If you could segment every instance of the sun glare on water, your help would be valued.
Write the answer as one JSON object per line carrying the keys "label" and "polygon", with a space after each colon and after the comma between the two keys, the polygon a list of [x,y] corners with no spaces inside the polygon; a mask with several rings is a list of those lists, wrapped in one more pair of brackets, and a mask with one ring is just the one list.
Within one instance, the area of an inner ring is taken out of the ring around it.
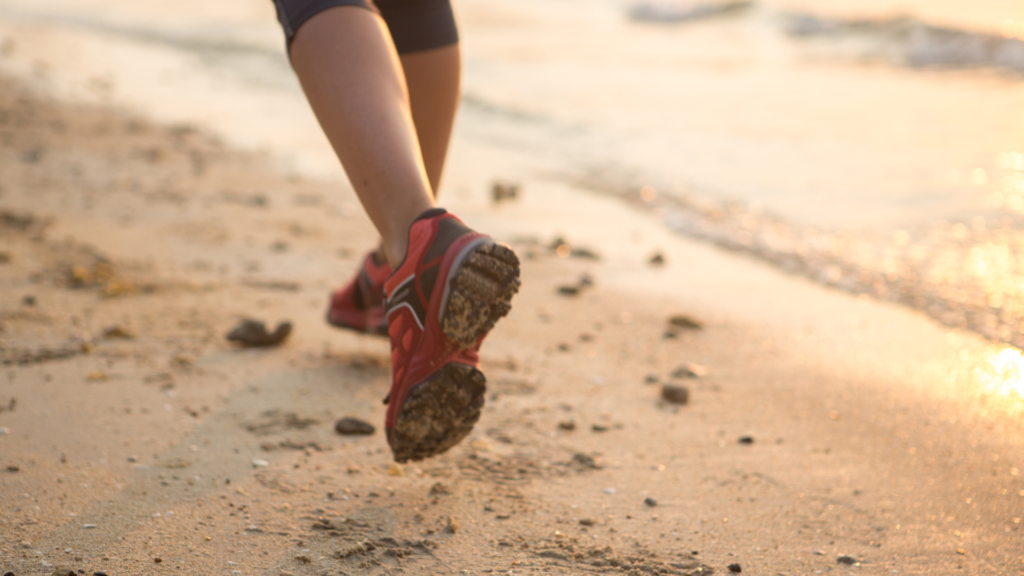
{"label": "sun glare on water", "polygon": [[978,376],[988,389],[1003,396],[1012,396],[1016,399],[1024,399],[1024,356],[1017,348],[1007,348],[990,357],[987,362],[977,369]]}

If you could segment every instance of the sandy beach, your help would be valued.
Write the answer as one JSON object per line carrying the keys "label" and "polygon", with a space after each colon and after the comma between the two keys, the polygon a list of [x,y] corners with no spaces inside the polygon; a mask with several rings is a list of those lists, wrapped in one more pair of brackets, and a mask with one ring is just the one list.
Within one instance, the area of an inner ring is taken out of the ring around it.
{"label": "sandy beach", "polygon": [[[823,287],[745,256],[673,234],[643,206],[577,189],[535,167],[501,141],[469,138],[481,127],[465,128],[455,140],[441,204],[515,249],[523,262],[523,289],[482,350],[482,369],[488,376],[487,406],[471,437],[442,457],[395,465],[381,430],[390,377],[387,340],[333,329],[322,320],[329,293],[353,273],[376,236],[347,183],[327,176],[321,159],[302,161],[224,138],[210,123],[190,122],[48,90],[32,73],[0,77],[0,487],[0,574],[252,574],[256,575],[511,574],[1004,574],[1024,574],[1024,388],[1018,351],[965,330],[952,329],[906,307]],[[223,338],[242,318],[293,323],[293,333],[280,347],[239,348]],[[333,428],[341,417],[359,417],[378,428],[369,436],[341,436]],[[521,185],[517,199],[495,202],[491,184],[509,178]],[[663,399],[665,384],[688,389],[685,405]]]}

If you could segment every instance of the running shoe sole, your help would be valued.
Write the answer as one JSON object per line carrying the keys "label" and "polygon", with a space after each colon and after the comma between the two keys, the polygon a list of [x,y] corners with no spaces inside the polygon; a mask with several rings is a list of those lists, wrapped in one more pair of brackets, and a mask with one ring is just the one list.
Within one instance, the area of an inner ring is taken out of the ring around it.
{"label": "running shoe sole", "polygon": [[[390,441],[395,460],[400,463],[427,458],[443,453],[467,437],[480,416],[486,390],[486,380],[482,372],[473,366],[458,362],[449,362],[426,379],[411,388],[404,401],[391,434]],[[451,268],[442,298],[440,325],[445,336],[462,351],[477,346],[499,319],[507,315],[511,308],[510,300],[520,287],[518,258],[510,248],[484,236],[470,243],[460,251]]]}

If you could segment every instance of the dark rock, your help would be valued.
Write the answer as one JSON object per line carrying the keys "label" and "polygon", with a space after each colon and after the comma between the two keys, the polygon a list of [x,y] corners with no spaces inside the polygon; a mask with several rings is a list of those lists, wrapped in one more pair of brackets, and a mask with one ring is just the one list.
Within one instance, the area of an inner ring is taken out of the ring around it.
{"label": "dark rock", "polygon": [[605,432],[609,430],[607,426],[599,424],[593,424],[591,429],[595,432]]}
{"label": "dark rock", "polygon": [[245,319],[225,336],[227,340],[238,343],[247,347],[266,347],[279,345],[288,337],[292,329],[292,324],[288,322],[283,322],[278,325],[274,332],[268,334],[264,322],[249,319]]}
{"label": "dark rock", "polygon": [[849,565],[853,565],[859,562],[856,558],[848,555],[842,555],[837,558],[837,562],[840,564]]}
{"label": "dark rock", "polygon": [[107,339],[124,339],[129,340],[134,338],[134,334],[126,329],[116,325],[105,328],[103,332],[103,337]]}
{"label": "dark rock", "polygon": [[370,435],[374,433],[375,427],[367,422],[351,417],[345,417],[338,420],[335,424],[335,431],[340,434],[345,435]]}
{"label": "dark rock", "polygon": [[451,492],[447,485],[440,482],[436,482],[431,488],[429,492],[430,496],[436,496],[449,495]]}
{"label": "dark rock", "polygon": [[699,321],[684,315],[676,315],[668,318],[668,323],[671,327],[679,329],[693,329],[698,330],[703,328],[703,324]]}
{"label": "dark rock", "polygon": [[579,524],[583,525],[584,526],[592,526],[596,524],[596,521],[590,518],[584,518],[579,520]]}
{"label": "dark rock", "polygon": [[558,428],[565,431],[572,431],[576,429],[576,425],[574,420],[563,421],[558,423]]}
{"label": "dark rock", "polygon": [[520,186],[518,183],[514,183],[497,181],[492,184],[491,195],[492,193],[492,199],[495,203],[499,203],[505,200],[513,200],[517,199]]}
{"label": "dark rock", "polygon": [[665,258],[661,252],[656,252],[649,260],[649,264],[653,266],[662,266],[665,262]]}
{"label": "dark rock", "polygon": [[644,380],[645,384],[655,384],[659,382],[660,378],[656,375],[651,374],[653,375],[647,375]]}
{"label": "dark rock", "polygon": [[650,507],[655,507],[657,504],[657,500],[651,497],[647,497],[644,501],[644,504]]}
{"label": "dark rock", "polygon": [[15,473],[20,471],[19,467],[15,465],[10,465],[6,467],[6,471],[8,472]]}
{"label": "dark rock", "polygon": [[689,363],[679,367],[671,373],[671,377],[680,379],[687,378],[699,378],[707,374],[708,372],[706,367],[695,364]]}
{"label": "dark rock", "polygon": [[153,559],[154,563],[161,563],[162,561],[162,559],[158,557],[157,557]]}
{"label": "dark rock", "polygon": [[579,294],[580,290],[579,286],[560,286],[557,290],[558,294],[570,296],[574,296]]}
{"label": "dark rock", "polygon": [[738,443],[743,444],[749,445],[754,443],[754,438],[750,436],[743,436],[738,439]]}
{"label": "dark rock", "polygon": [[600,256],[596,253],[589,249],[585,248],[573,248],[570,254],[572,257],[579,258],[595,260],[599,260]]}
{"label": "dark rock", "polygon": [[732,564],[728,565],[728,569],[730,572],[737,573],[741,573],[742,571],[742,567],[737,563]]}
{"label": "dark rock", "polygon": [[597,463],[593,457],[587,454],[581,452],[573,455],[572,462],[583,467],[587,468],[596,469],[600,469],[600,465]]}
{"label": "dark rock", "polygon": [[687,404],[689,397],[689,391],[686,387],[670,384],[666,384],[662,386],[661,395],[663,399],[671,403],[680,404]]}
{"label": "dark rock", "polygon": [[584,273],[579,280],[579,285],[581,288],[586,287],[591,287],[595,285],[593,278],[588,274]]}
{"label": "dark rock", "polygon": [[107,573],[100,571],[98,571],[93,573],[93,576],[108,576]]}
{"label": "dark rock", "polygon": [[36,298],[32,295],[27,295],[22,298],[22,303],[24,306],[33,307],[37,304]]}

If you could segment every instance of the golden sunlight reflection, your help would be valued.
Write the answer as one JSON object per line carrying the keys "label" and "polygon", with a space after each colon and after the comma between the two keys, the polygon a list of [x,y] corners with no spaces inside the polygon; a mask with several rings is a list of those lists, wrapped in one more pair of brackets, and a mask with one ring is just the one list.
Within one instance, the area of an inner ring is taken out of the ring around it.
{"label": "golden sunlight reflection", "polygon": [[989,391],[994,392],[1002,396],[1013,396],[1017,399],[1024,399],[1024,356],[1017,348],[1006,348],[988,358],[987,362],[983,363],[977,370],[977,376]]}

